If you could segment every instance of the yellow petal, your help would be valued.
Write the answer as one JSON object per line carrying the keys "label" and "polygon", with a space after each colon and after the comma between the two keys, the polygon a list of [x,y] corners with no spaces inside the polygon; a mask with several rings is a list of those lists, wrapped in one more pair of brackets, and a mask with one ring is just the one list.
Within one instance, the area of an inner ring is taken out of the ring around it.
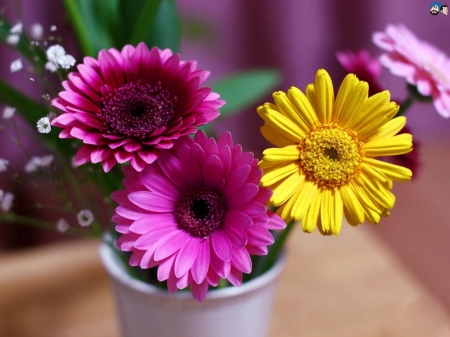
{"label": "yellow petal", "polygon": [[292,174],[285,179],[273,192],[273,194],[270,200],[273,205],[277,207],[284,203],[292,196],[304,179],[304,175],[303,175],[298,171]]}
{"label": "yellow petal", "polygon": [[320,190],[315,196],[313,200],[302,221],[302,227],[303,231],[310,233],[313,231],[320,222],[320,218],[319,216],[321,203],[321,199],[322,195],[321,196]]}
{"label": "yellow petal", "polygon": [[313,108],[317,117],[317,112],[316,95],[314,85],[313,83],[307,85],[305,90],[306,96],[308,100]]}
{"label": "yellow petal", "polygon": [[358,138],[364,142],[372,141],[384,138],[389,138],[394,136],[395,135],[405,126],[406,122],[406,118],[404,116],[400,116],[395,118],[394,118],[389,121],[368,137],[366,138],[359,138],[363,135],[358,134]]}
{"label": "yellow petal", "polygon": [[368,87],[367,83],[363,81],[360,81],[351,88],[343,107],[340,115],[340,119],[338,122],[342,127],[352,129],[355,124],[355,120],[359,120],[360,116],[361,109],[368,95]]}
{"label": "yellow petal", "polygon": [[293,144],[294,142],[281,134],[281,133],[277,132],[272,128],[269,125],[265,124],[260,129],[261,133],[265,139],[274,145],[278,147],[284,147]]}
{"label": "yellow petal", "polygon": [[287,162],[294,161],[299,159],[300,153],[299,149],[297,145],[290,145],[280,148],[269,148],[263,151],[263,159],[264,161],[275,162]]}
{"label": "yellow petal", "polygon": [[387,189],[383,187],[375,181],[373,181],[364,174],[360,174],[358,178],[362,180],[366,193],[380,205],[386,209],[392,209],[395,203],[395,198],[394,194]]}
{"label": "yellow petal", "polygon": [[363,158],[363,169],[365,164],[370,166],[380,171],[389,179],[396,181],[402,182],[409,181],[412,176],[411,170],[401,166],[381,161],[376,159],[368,158]]}
{"label": "yellow petal", "polygon": [[364,210],[360,202],[355,193],[347,184],[341,187],[340,191],[342,198],[344,207],[344,211],[346,211],[350,216],[349,223],[351,218],[357,221],[357,225],[364,222]]}
{"label": "yellow petal", "polygon": [[315,111],[313,107],[308,99],[302,91],[295,87],[291,87],[288,91],[288,97],[295,108],[300,112],[300,116],[304,121],[311,131],[315,129],[320,124]]}
{"label": "yellow petal", "polygon": [[261,184],[265,187],[267,187],[275,183],[300,170],[299,165],[298,163],[290,163],[292,164],[284,165],[280,165],[273,167],[265,169],[264,168],[264,173],[262,178],[261,179]]}
{"label": "yellow petal", "polygon": [[389,138],[385,138],[372,141],[365,143],[363,149],[364,153],[367,157],[390,156],[404,154],[412,151],[412,135],[405,133]]}
{"label": "yellow petal", "polygon": [[342,226],[343,216],[343,203],[341,195],[339,190],[334,190],[336,191],[333,191],[334,196],[333,197],[334,204],[334,208],[333,212],[334,218],[331,224],[331,230],[334,235],[338,235],[340,232]]}
{"label": "yellow petal", "polygon": [[354,127],[354,131],[356,131],[360,140],[366,139],[370,136],[377,131],[397,114],[399,107],[396,102],[391,102],[380,107],[372,113],[367,115],[367,118],[362,121]]}
{"label": "yellow petal", "polygon": [[359,82],[358,78],[353,74],[348,74],[344,79],[338,91],[334,106],[334,110],[333,114],[332,121],[336,122],[340,120],[344,105],[350,92],[354,85]]}
{"label": "yellow petal", "polygon": [[267,118],[266,123],[270,125],[276,132],[278,132],[295,143],[300,143],[305,136],[305,132],[302,130],[294,123],[286,117],[279,113],[272,110],[265,110],[265,118]]}
{"label": "yellow petal", "polygon": [[383,172],[371,165],[368,165],[363,162],[361,166],[361,169],[363,173],[367,175],[373,179],[383,182],[386,182],[388,179],[384,174]]}
{"label": "yellow petal", "polygon": [[326,235],[331,231],[331,227],[332,217],[334,220],[334,217],[332,213],[334,207],[334,203],[332,201],[331,191],[327,189],[325,189],[321,191],[321,197],[322,195],[321,202],[320,210],[321,224],[321,233],[325,235]]}
{"label": "yellow petal", "polygon": [[374,210],[381,208],[380,205],[370,198],[370,195],[366,194],[365,185],[364,188],[362,187],[364,183],[358,183],[358,182],[354,180],[349,183],[349,187],[354,191],[357,198],[358,198],[364,209],[369,208],[376,209]]}
{"label": "yellow petal", "polygon": [[299,187],[299,192],[294,201],[295,201],[292,208],[291,212],[291,216],[297,221],[301,220],[303,216],[306,211],[310,206],[316,195],[318,191],[317,185],[310,181],[305,180]]}
{"label": "yellow petal", "polygon": [[274,100],[281,113],[293,122],[300,128],[302,129],[305,134],[309,133],[310,129],[308,126],[300,116],[300,112],[293,106],[285,93],[281,91],[277,91],[273,95]]}
{"label": "yellow petal", "polygon": [[363,122],[371,121],[377,117],[381,114],[380,118],[385,116],[379,110],[385,106],[389,103],[390,95],[389,91],[383,91],[365,99],[361,105],[357,109],[357,113],[352,116],[352,128],[356,127]]}
{"label": "yellow petal", "polygon": [[330,77],[328,73],[323,69],[319,69],[316,73],[315,78],[315,94],[316,98],[317,110],[316,110],[319,121],[325,124],[329,124],[331,121],[333,111],[334,101],[334,91],[332,82]]}

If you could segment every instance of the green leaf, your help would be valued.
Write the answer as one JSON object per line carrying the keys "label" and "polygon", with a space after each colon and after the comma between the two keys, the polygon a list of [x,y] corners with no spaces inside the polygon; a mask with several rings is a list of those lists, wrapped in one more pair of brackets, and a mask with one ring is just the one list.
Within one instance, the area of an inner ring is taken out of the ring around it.
{"label": "green leaf", "polygon": [[88,0],[64,0],[64,4],[74,27],[79,43],[85,55],[96,56],[100,50],[114,47],[114,35],[120,25],[119,16],[118,0],[100,0],[96,1]]}
{"label": "green leaf", "polygon": [[279,72],[272,70],[255,70],[249,72],[234,74],[213,84],[212,87],[213,91],[219,93],[222,99],[223,99],[227,102],[221,109],[221,116],[229,115],[243,109],[253,103],[260,99],[278,84],[280,80],[280,76]]}
{"label": "green leaf", "polygon": [[135,45],[144,40],[148,34],[149,23],[153,23],[160,9],[163,0],[153,0],[151,1],[145,1],[141,11],[139,15],[135,19],[135,23],[133,26],[132,24],[133,30],[130,37],[130,43]]}

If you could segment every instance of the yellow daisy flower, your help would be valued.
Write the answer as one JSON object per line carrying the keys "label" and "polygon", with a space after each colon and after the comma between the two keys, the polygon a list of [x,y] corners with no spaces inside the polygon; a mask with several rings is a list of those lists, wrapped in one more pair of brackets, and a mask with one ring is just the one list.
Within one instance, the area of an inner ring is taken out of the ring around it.
{"label": "yellow daisy flower", "polygon": [[409,181],[413,173],[406,168],[374,159],[380,156],[388,156],[404,154],[412,151],[412,136],[408,134],[396,135],[406,123],[406,117],[393,118],[400,107],[394,102],[390,102],[390,92],[384,91],[368,98],[368,83],[359,80],[354,74],[347,75],[343,81],[335,98],[331,78],[325,70],[317,70],[314,84],[309,84],[306,88],[306,95],[296,87],[291,87],[286,94],[280,91],[273,94],[274,104],[266,103],[256,110],[264,122],[261,131],[264,137],[276,147],[264,150],[259,166],[264,172],[261,182],[263,186],[271,188],[273,192],[270,202],[278,208],[277,212],[285,221],[302,220],[302,229],[306,232],[312,232],[317,226],[322,234],[339,234],[342,224],[343,214],[351,225],[358,225],[366,220],[372,223],[378,223],[381,216],[387,216],[396,199],[391,192],[392,181]]}

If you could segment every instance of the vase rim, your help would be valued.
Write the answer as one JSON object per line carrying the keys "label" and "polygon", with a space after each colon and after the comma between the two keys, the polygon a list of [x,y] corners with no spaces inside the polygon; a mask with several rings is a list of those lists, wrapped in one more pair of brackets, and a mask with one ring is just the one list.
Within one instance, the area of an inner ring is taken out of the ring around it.
{"label": "vase rim", "polygon": [[[122,263],[113,250],[107,243],[101,242],[99,249],[100,260],[107,271],[110,275],[124,285],[140,292],[163,298],[175,298],[178,300],[193,300],[192,294],[187,291],[178,291],[175,293],[170,293],[166,290],[160,288],[156,286],[131,277],[121,265]],[[276,279],[281,272],[285,263],[286,254],[283,252],[277,262],[268,271],[257,277],[244,283],[240,287],[232,286],[208,291],[205,301],[211,301],[238,296],[246,293],[250,293],[271,282]]]}

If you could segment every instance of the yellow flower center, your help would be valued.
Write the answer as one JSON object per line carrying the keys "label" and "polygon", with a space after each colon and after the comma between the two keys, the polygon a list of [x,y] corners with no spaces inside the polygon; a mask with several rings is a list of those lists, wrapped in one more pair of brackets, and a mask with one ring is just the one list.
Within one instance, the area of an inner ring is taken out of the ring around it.
{"label": "yellow flower center", "polygon": [[362,145],[357,138],[355,133],[350,130],[346,130],[334,124],[323,125],[306,136],[302,143],[299,144],[300,154],[300,165],[306,176],[317,183],[320,187],[327,188],[335,188],[346,184],[359,173],[363,156]]}

